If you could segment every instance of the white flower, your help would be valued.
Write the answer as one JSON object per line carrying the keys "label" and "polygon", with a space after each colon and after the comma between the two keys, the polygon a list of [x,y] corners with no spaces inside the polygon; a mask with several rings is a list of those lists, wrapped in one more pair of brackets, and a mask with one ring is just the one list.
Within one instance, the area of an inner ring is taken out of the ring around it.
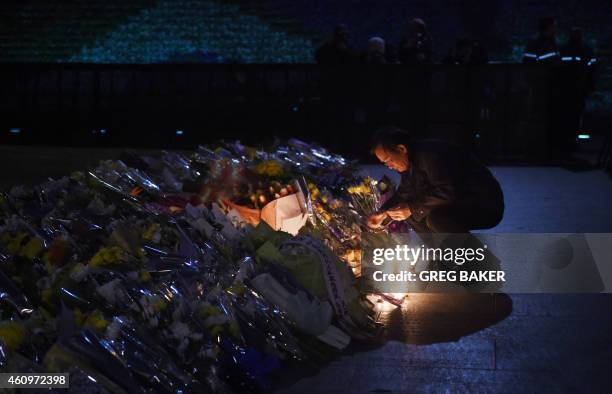
{"label": "white flower", "polygon": [[216,315],[210,316],[204,320],[204,327],[208,327],[216,325],[222,325],[230,321],[228,316],[223,314],[218,314],[220,315]]}
{"label": "white flower", "polygon": [[101,286],[97,287],[96,292],[104,298],[108,302],[114,305],[117,301],[119,289],[120,279],[117,278]]}
{"label": "white flower", "polygon": [[179,321],[174,321],[170,328],[174,337],[181,340],[190,335],[191,331],[188,325],[184,323]]}
{"label": "white flower", "polygon": [[108,325],[106,332],[106,335],[109,340],[115,340],[118,336],[121,329],[121,325],[116,319],[112,319],[114,320]]}
{"label": "white flower", "polygon": [[73,269],[70,274],[70,278],[76,282],[80,282],[84,280],[89,272],[89,267],[82,264],[83,263],[78,263]]}

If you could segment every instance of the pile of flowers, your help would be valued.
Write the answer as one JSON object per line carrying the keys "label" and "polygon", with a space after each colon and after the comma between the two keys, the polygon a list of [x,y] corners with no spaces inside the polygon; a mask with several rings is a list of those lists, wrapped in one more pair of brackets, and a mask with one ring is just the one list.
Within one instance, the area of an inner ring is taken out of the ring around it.
{"label": "pile of flowers", "polygon": [[[264,151],[234,143],[199,148],[190,156],[164,151],[157,157],[126,153],[118,160],[102,161],[95,169],[83,171],[33,187],[17,186],[0,195],[0,295],[2,319],[0,323],[0,370],[26,372],[70,372],[71,391],[145,392],[260,391],[271,387],[267,376],[285,365],[319,359],[341,351],[352,341],[370,338],[375,330],[371,303],[357,289],[355,262],[360,259],[360,239],[365,230],[362,217],[376,209],[381,195],[380,183],[361,176],[356,165],[317,146],[293,139]],[[304,196],[308,222],[296,236],[276,230],[257,216],[265,203],[299,192]]]}

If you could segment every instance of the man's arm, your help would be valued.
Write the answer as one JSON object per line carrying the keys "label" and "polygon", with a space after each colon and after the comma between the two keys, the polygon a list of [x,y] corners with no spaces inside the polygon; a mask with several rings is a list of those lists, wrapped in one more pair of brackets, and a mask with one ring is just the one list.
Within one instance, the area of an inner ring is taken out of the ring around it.
{"label": "man's arm", "polygon": [[429,190],[425,191],[422,195],[413,195],[414,197],[406,200],[405,202],[410,209],[412,217],[416,220],[419,221],[428,216],[431,211],[437,207],[450,204],[454,202],[456,198],[456,189],[451,173],[453,169],[448,162],[440,154],[425,154],[420,159],[420,163],[419,167],[425,172],[428,182],[430,185]]}
{"label": "man's arm", "polygon": [[382,212],[386,211],[396,206],[402,202],[399,187],[398,188],[390,198],[380,207],[379,211]]}

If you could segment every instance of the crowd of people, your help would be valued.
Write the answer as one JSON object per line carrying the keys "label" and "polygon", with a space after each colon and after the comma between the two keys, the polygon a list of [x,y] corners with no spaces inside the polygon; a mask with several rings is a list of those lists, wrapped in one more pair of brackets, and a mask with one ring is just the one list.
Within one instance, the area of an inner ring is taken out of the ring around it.
{"label": "crowd of people", "polygon": [[[434,55],[432,37],[424,20],[420,18],[414,18],[408,22],[405,32],[398,44],[387,42],[384,38],[377,36],[369,38],[365,51],[361,53],[354,49],[351,43],[349,31],[346,25],[340,25],[336,26],[330,38],[316,50],[315,57],[317,63],[330,65],[337,64],[403,64],[410,65],[429,64],[439,61],[445,64],[470,65],[486,64],[488,59],[483,43],[479,40],[467,37],[459,38],[447,55],[437,59]],[[537,37],[526,45],[526,49],[523,55],[523,62],[528,63],[538,62],[543,63],[575,62],[592,66],[596,61],[593,55],[593,51],[586,43],[581,29],[576,27],[572,28],[568,35],[570,39],[562,46],[558,44],[557,29],[557,24],[554,18],[541,18],[538,23],[538,32]]]}
{"label": "crowd of people", "polygon": [[[596,62],[593,51],[585,41],[582,30],[575,26],[566,35],[567,39],[562,45],[559,38],[557,24],[554,18],[546,17],[539,20],[537,26],[537,33],[531,41],[526,43],[521,62],[528,64],[567,64],[573,67],[559,67],[545,77],[550,79],[550,111],[556,115],[551,117],[549,136],[551,154],[555,159],[565,160],[576,148],[576,134],[580,128],[587,98],[594,91]],[[360,53],[352,47],[348,27],[342,24],[335,28],[331,37],[316,50],[315,56],[317,63],[324,65],[379,64],[424,65],[438,63],[469,66],[489,63],[483,43],[476,39],[464,37],[459,39],[446,56],[435,56],[432,37],[425,21],[419,18],[410,20],[398,45],[387,42],[381,37],[376,36],[369,39],[364,51]]]}
{"label": "crowd of people", "polygon": [[369,39],[367,43],[367,50],[360,55],[351,45],[349,32],[346,25],[340,25],[336,26],[329,40],[316,50],[315,57],[318,64],[348,64],[355,63],[378,64],[392,64],[396,63],[409,64],[427,64],[432,62],[432,39],[425,22],[419,18],[414,18],[409,22],[404,36],[398,45],[386,42],[383,38],[377,36]]}

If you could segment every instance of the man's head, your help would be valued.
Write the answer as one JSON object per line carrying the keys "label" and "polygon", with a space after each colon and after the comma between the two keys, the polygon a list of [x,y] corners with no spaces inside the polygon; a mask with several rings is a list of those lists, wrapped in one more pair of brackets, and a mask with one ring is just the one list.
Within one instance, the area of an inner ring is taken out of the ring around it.
{"label": "man's head", "polygon": [[378,37],[373,37],[368,40],[368,54],[372,56],[379,55],[380,55],[384,56],[385,52],[385,42],[382,38]]}
{"label": "man's head", "polygon": [[337,43],[340,43],[348,45],[349,40],[350,38],[350,34],[347,26],[343,24],[339,24],[334,28],[333,37],[333,41]]}
{"label": "man's head", "polygon": [[472,55],[473,49],[473,42],[468,38],[462,38],[458,40],[455,48],[455,61],[456,61],[462,64],[466,64],[470,62],[470,59]]}
{"label": "man's head", "polygon": [[551,17],[546,17],[540,19],[538,23],[538,28],[540,36],[549,39],[555,39],[556,35],[556,29],[557,27],[555,19]]}
{"label": "man's head", "polygon": [[410,135],[405,131],[396,127],[384,127],[376,132],[373,138],[372,145],[372,151],[381,162],[389,168],[399,172],[405,172],[409,167],[409,158],[408,145],[410,141]]}
{"label": "man's head", "polygon": [[407,34],[414,37],[415,36],[422,37],[427,34],[427,26],[423,19],[419,18],[414,18],[408,22],[407,30]]}
{"label": "man's head", "polygon": [[582,29],[578,27],[573,27],[570,33],[569,39],[569,43],[574,46],[578,46],[582,45],[583,40],[583,36]]}

